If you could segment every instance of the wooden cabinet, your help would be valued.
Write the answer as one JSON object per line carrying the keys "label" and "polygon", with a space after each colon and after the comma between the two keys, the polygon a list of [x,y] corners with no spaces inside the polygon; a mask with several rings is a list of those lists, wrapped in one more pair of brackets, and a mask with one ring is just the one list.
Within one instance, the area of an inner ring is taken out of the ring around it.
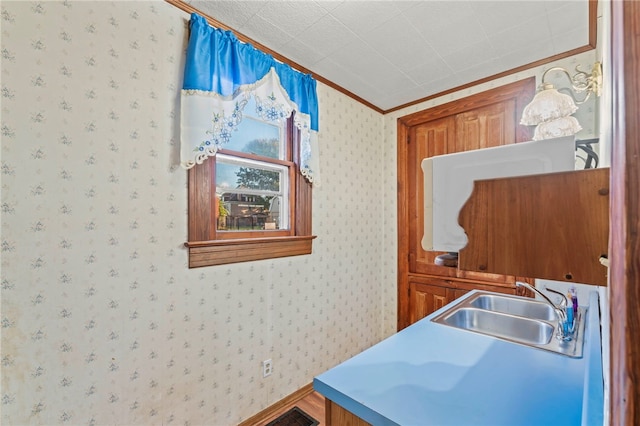
{"label": "wooden cabinet", "polygon": [[329,399],[325,399],[325,420],[326,426],[370,426],[372,425]]}
{"label": "wooden cabinet", "polygon": [[[424,185],[421,163],[424,158],[451,153],[509,144],[531,139],[530,128],[518,125],[523,108],[532,98],[535,91],[535,78],[530,78],[406,116],[398,119],[398,330],[403,328],[462,294],[457,289],[473,284],[481,285],[492,284],[501,287],[515,288],[515,277],[510,275],[473,271],[436,265],[434,261],[441,252],[426,251],[420,246],[424,232]],[[438,288],[424,287],[427,283],[417,283],[412,278],[445,279],[455,283],[464,283],[464,286],[435,284]]]}
{"label": "wooden cabinet", "polygon": [[594,169],[475,181],[473,193],[460,211],[459,223],[464,228],[469,240],[467,246],[460,251],[459,268],[468,270],[520,275],[553,280],[600,285],[607,285],[607,268],[600,263],[599,259],[608,254],[609,226],[609,168]]}
{"label": "wooden cabinet", "polygon": [[438,285],[424,284],[417,282],[410,281],[409,286],[409,301],[410,323],[413,323],[423,318],[429,314],[451,302],[456,298],[455,288],[443,287]]}

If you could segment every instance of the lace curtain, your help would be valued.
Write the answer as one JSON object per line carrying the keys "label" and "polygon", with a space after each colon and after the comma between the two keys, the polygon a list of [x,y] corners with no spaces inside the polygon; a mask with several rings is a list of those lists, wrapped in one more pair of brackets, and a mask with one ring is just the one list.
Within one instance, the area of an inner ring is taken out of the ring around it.
{"label": "lace curtain", "polygon": [[190,23],[190,34],[186,57],[184,81],[181,97],[181,164],[186,168],[190,168],[212,156],[226,143],[243,118],[243,110],[250,98],[255,97],[258,113],[261,118],[269,120],[286,120],[295,109],[294,124],[301,130],[300,165],[301,172],[311,183],[318,179],[317,154],[318,108],[315,80],[309,75],[303,74],[275,60],[272,56],[258,50],[249,44],[240,42],[232,32],[211,27],[203,17],[192,13]]}

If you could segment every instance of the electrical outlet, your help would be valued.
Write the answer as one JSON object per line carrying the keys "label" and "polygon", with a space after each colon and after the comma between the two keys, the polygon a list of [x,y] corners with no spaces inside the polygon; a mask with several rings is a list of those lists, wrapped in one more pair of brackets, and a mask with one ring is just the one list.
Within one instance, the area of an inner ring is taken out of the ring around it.
{"label": "electrical outlet", "polygon": [[262,361],[262,365],[263,377],[266,377],[271,375],[273,371],[273,369],[272,360],[270,359]]}

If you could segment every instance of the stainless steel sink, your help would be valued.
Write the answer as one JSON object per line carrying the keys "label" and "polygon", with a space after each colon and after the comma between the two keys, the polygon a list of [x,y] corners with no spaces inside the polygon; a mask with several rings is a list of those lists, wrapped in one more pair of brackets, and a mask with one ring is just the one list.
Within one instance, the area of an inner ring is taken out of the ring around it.
{"label": "stainless steel sink", "polygon": [[582,353],[584,334],[584,316],[586,309],[581,307],[576,317],[575,330],[572,334],[572,339],[568,341],[556,338],[558,324],[555,312],[552,307],[545,303],[533,299],[490,292],[478,291],[457,303],[435,317],[431,321],[448,326],[493,337],[510,342],[558,353],[572,357],[582,357]]}
{"label": "stainless steel sink", "polygon": [[549,343],[553,335],[554,327],[550,324],[546,322],[533,320],[527,318],[474,308],[462,308],[456,310],[450,315],[446,316],[443,320],[444,323],[451,326],[516,341],[523,343],[540,345]]}
{"label": "stainless steel sink", "polygon": [[537,301],[532,299],[511,297],[495,294],[483,294],[472,298],[470,305],[477,308],[492,311],[516,315],[528,318],[552,321],[556,319],[556,315],[552,307],[545,303]]}

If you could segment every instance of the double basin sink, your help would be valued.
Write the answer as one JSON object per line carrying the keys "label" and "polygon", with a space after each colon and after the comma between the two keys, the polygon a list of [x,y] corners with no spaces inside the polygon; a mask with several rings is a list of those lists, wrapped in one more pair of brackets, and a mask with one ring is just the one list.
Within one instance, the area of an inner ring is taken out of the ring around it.
{"label": "double basin sink", "polygon": [[575,325],[569,341],[557,337],[558,318],[554,309],[547,303],[524,297],[482,291],[478,291],[468,297],[463,299],[432,319],[433,322],[472,332],[483,334],[514,343],[549,351],[576,358],[582,357],[584,334],[584,326],[585,308],[580,307],[575,317]]}

